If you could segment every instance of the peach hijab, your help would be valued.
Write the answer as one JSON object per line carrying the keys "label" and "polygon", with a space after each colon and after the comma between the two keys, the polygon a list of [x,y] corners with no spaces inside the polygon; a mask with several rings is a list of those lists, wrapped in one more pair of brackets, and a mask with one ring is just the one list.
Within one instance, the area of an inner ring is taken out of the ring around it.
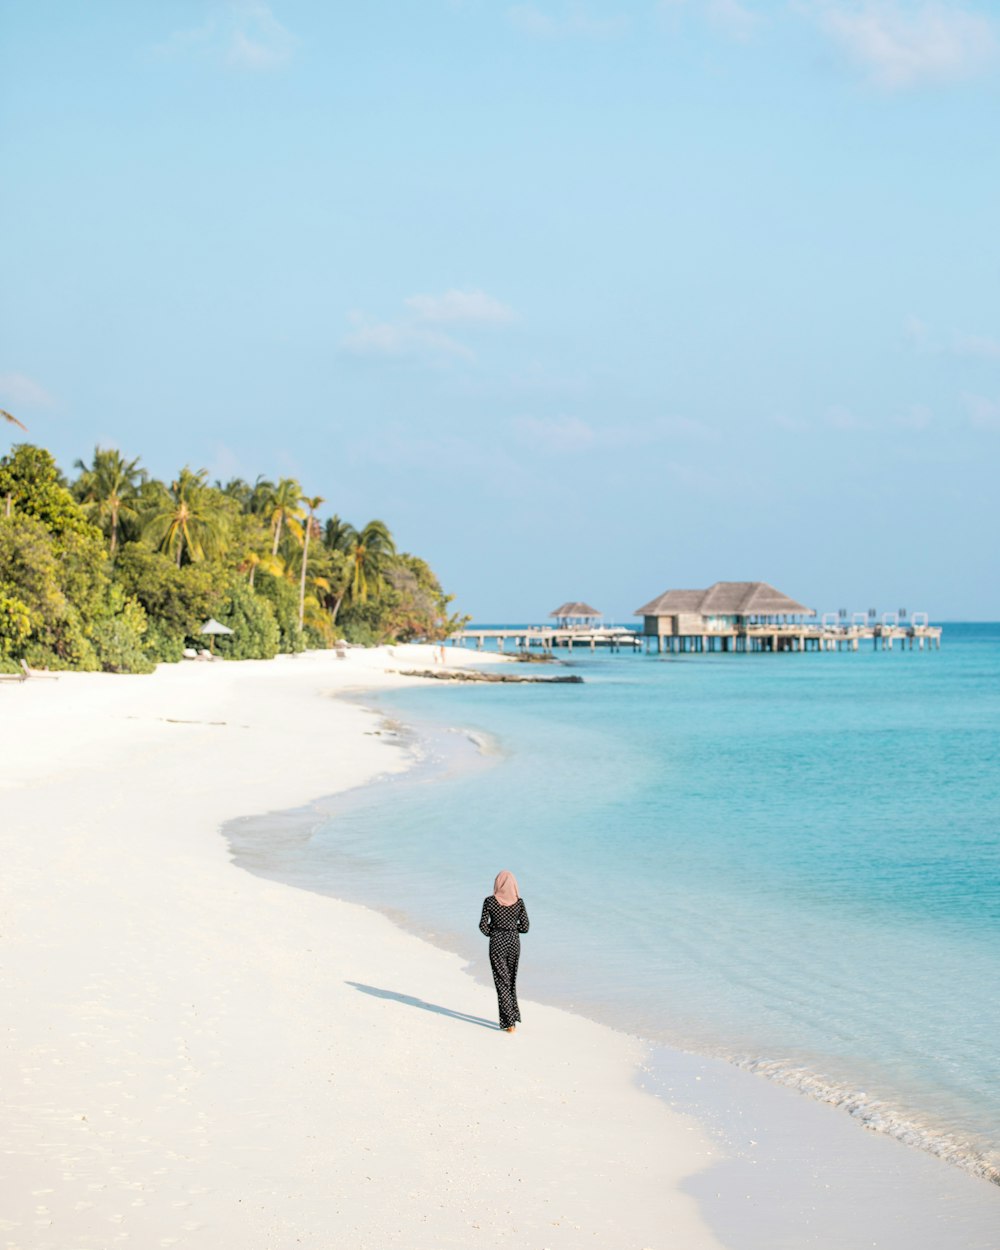
{"label": "peach hijab", "polygon": [[499,903],[504,906],[510,906],[520,899],[517,882],[514,876],[511,872],[504,870],[497,875],[494,885],[494,896]]}

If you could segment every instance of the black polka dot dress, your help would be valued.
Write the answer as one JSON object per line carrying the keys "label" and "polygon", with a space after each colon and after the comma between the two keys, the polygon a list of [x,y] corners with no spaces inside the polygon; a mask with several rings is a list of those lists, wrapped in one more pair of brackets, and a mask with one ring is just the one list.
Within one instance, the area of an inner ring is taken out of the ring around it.
{"label": "black polka dot dress", "polygon": [[523,900],[519,899],[513,904],[506,906],[499,903],[495,896],[491,895],[484,900],[479,930],[490,939],[489,954],[498,1000],[500,1029],[509,1029],[521,1020],[516,991],[516,980],[520,949],[519,934],[529,932],[529,920]]}

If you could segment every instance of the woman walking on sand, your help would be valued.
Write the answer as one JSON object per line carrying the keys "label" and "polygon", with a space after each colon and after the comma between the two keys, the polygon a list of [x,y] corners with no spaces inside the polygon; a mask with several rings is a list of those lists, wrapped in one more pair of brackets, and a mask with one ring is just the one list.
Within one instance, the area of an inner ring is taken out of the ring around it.
{"label": "woman walking on sand", "polygon": [[511,872],[500,871],[495,880],[493,894],[485,898],[479,927],[481,932],[490,939],[489,954],[498,1000],[500,1029],[512,1034],[520,1018],[516,990],[516,980],[520,949],[519,934],[529,932],[529,921],[524,902],[520,897],[516,880]]}

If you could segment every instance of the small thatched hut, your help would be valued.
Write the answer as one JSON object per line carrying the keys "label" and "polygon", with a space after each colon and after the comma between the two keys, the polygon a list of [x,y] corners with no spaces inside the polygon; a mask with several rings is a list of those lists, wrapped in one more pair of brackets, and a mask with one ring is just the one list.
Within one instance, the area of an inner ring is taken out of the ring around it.
{"label": "small thatched hut", "polygon": [[549,614],[551,618],[556,618],[557,628],[576,628],[592,626],[599,622],[602,614],[596,609],[581,601],[572,601],[563,604]]}
{"label": "small thatched hut", "polygon": [[764,582],[717,582],[705,590],[669,590],[635,611],[635,615],[643,617],[645,636],[684,636],[738,632],[753,623],[771,623],[815,615],[813,611]]}

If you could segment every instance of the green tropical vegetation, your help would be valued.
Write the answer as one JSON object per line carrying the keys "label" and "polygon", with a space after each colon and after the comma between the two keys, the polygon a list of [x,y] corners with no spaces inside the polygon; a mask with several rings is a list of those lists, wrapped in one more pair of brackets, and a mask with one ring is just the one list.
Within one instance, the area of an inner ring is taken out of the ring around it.
{"label": "green tropical vegetation", "polygon": [[137,458],[127,459],[118,450],[96,448],[90,461],[76,460],[76,478],[67,480],[48,451],[22,442],[0,460],[0,669],[12,670],[25,660],[31,667],[149,673],[157,663],[179,661],[187,648],[204,649],[200,626],[211,616],[234,631],[217,639],[215,652],[230,659],[253,659],[331,646],[340,639],[369,646],[391,641],[441,640],[461,625],[429,564],[398,549],[386,522],[376,519],[358,528],[334,514],[321,520],[322,496],[306,494],[292,477],[208,483],[208,472],[184,466],[169,483],[152,477]]}

